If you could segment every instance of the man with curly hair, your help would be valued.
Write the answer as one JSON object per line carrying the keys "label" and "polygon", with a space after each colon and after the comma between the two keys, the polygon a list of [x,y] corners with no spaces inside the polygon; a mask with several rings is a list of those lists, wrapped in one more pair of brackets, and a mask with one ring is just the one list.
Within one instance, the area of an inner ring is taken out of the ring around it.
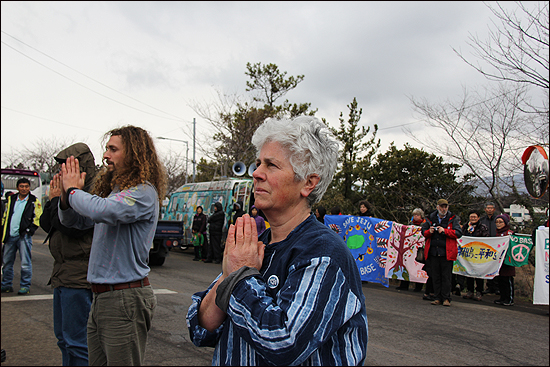
{"label": "man with curly hair", "polygon": [[78,160],[71,156],[62,166],[62,193],[59,214],[62,225],[84,229],[95,224],[87,277],[92,286],[93,298],[87,328],[89,365],[143,365],[147,338],[157,301],[147,276],[149,272],[148,257],[159,217],[159,202],[163,198],[166,185],[165,171],[159,159],[151,136],[143,129],[133,126],[127,126],[109,131],[105,136],[108,140],[103,158],[105,166],[100,173],[91,194],[83,190],[86,174],[80,171]]}

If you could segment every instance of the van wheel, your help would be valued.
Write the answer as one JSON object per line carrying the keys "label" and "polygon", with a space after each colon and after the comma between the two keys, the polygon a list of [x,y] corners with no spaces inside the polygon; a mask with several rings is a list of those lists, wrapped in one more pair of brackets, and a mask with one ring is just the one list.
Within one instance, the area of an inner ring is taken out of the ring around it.
{"label": "van wheel", "polygon": [[164,264],[166,257],[159,256],[156,254],[150,254],[149,261],[149,265],[152,266],[161,266]]}

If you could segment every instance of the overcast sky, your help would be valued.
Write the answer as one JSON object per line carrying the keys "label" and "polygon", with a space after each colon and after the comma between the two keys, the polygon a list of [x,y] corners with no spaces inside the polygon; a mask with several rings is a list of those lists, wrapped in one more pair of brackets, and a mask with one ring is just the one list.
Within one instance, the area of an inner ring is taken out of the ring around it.
{"label": "overcast sky", "polygon": [[[408,127],[419,134],[430,133],[413,113],[409,97],[424,98],[435,102],[461,97],[462,88],[488,84],[487,80],[457,56],[452,48],[461,49],[467,57],[471,50],[467,44],[469,33],[485,38],[493,15],[483,2],[152,2],[37,2],[1,1],[1,146],[3,167],[5,155],[24,146],[31,147],[39,140],[63,139],[71,144],[80,141],[87,143],[93,150],[97,164],[102,160],[102,135],[111,128],[132,124],[145,128],[153,135],[188,141],[192,155],[192,120],[196,118],[197,160],[201,156],[200,147],[210,144],[211,130],[206,122],[194,112],[192,106],[218,103],[217,91],[246,95],[246,63],[273,63],[290,75],[305,75],[304,81],[285,96],[292,103],[308,102],[335,128],[341,111],[347,119],[349,105],[355,96],[363,112],[361,123],[367,127],[378,123],[383,153],[392,141],[400,148],[408,141],[414,146],[422,148],[405,135],[403,127]],[[161,152],[185,149],[185,143],[157,140],[157,146]],[[503,2],[505,8],[515,8],[515,3]]]}

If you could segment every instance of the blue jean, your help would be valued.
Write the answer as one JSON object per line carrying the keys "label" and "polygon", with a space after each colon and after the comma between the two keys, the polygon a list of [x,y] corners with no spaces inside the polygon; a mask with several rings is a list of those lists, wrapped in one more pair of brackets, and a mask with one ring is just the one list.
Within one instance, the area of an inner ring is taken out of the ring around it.
{"label": "blue jean", "polygon": [[63,366],[88,366],[87,325],[93,295],[91,289],[79,288],[69,288],[60,286],[55,288],[53,300],[54,331],[55,335],[58,340],[57,344],[61,351]]}
{"label": "blue jean", "polygon": [[21,265],[21,273],[20,288],[24,287],[28,288],[31,286],[32,270],[32,256],[31,252],[32,248],[32,237],[27,234],[21,237],[17,236],[14,237],[8,236],[5,242],[3,251],[3,276],[1,284],[3,287],[6,286],[12,287],[14,275],[13,267],[17,250],[19,250]]}

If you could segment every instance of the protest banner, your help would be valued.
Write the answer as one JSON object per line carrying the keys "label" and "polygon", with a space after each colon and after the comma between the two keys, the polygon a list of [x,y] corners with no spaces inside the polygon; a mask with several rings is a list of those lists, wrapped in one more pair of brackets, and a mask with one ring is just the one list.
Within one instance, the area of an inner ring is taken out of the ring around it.
{"label": "protest banner", "polygon": [[535,273],[533,297],[533,304],[549,305],[549,227],[539,227],[536,231],[535,266]]}
{"label": "protest banner", "polygon": [[533,245],[532,239],[530,235],[524,234],[511,234],[510,237],[508,249],[505,256],[504,264],[516,267],[520,267],[527,264],[528,260],[529,254]]}
{"label": "protest banner", "polygon": [[509,236],[499,237],[475,237],[463,236],[457,240],[458,250],[457,260],[453,263],[453,273],[470,277],[488,279],[492,279],[497,275],[504,260],[505,255],[508,248]]}
{"label": "protest banner", "polygon": [[342,237],[353,257],[356,261],[362,280],[372,282],[379,283],[387,287],[389,286],[389,282],[385,275],[385,268],[387,244],[391,230],[391,222],[375,218],[344,215],[325,215],[324,220],[326,225]]}
{"label": "protest banner", "polygon": [[425,270],[423,270],[424,264],[417,262],[416,257],[418,249],[424,247],[425,240],[420,227],[411,225],[404,225],[393,222],[391,233],[388,243],[387,250],[387,259],[385,269],[385,275],[387,278],[403,280],[419,283],[426,283],[428,276]]}

